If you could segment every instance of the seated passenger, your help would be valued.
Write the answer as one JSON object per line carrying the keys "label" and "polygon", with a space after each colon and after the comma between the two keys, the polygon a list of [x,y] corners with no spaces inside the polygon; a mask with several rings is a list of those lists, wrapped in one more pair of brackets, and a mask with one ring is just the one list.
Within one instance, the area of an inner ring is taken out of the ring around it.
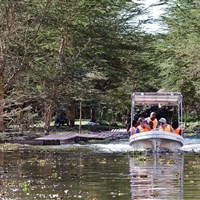
{"label": "seated passenger", "polygon": [[134,134],[136,133],[136,129],[138,125],[137,120],[133,120],[132,123],[132,128],[130,128],[128,132],[129,136],[129,137]]}
{"label": "seated passenger", "polygon": [[152,129],[158,128],[159,127],[158,120],[156,118],[156,113],[155,112],[151,112],[150,117],[147,118],[148,125],[150,123],[148,122],[153,122],[153,128]]}
{"label": "seated passenger", "polygon": [[154,129],[154,125],[153,121],[149,121],[149,123],[148,123],[151,129]]}
{"label": "seated passenger", "polygon": [[172,127],[173,127],[175,133],[181,135],[182,135],[182,130],[178,125],[178,121],[176,121],[172,123]]}
{"label": "seated passenger", "polygon": [[174,132],[174,129],[170,126],[172,125],[167,124],[166,119],[165,118],[161,118],[159,121],[160,127],[159,125],[159,130],[165,131],[168,132]]}
{"label": "seated passenger", "polygon": [[140,117],[138,120],[139,125],[136,129],[136,133],[140,133],[149,131],[152,129],[150,127],[145,120],[145,118],[144,117]]}

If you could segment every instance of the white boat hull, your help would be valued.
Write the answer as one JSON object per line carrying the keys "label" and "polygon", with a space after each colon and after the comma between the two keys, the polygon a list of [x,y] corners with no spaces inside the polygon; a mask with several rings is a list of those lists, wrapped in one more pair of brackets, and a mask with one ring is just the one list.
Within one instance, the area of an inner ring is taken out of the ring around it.
{"label": "white boat hull", "polygon": [[130,145],[132,146],[134,150],[150,150],[159,151],[164,149],[165,150],[176,150],[181,149],[179,148],[183,146],[184,141],[183,137],[175,133],[168,132],[162,131],[156,131],[152,130],[152,131],[135,134],[130,137],[129,142],[130,140]]}

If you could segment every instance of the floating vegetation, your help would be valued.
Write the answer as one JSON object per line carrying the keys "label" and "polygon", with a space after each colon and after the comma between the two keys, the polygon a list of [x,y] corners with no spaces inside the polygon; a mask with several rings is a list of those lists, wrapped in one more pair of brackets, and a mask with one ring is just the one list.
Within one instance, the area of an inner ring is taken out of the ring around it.
{"label": "floating vegetation", "polygon": [[141,174],[140,177],[141,178],[147,178],[149,176],[145,174]]}
{"label": "floating vegetation", "polygon": [[137,157],[142,155],[146,155],[146,152],[144,151],[129,151],[128,154],[132,157]]}
{"label": "floating vegetation", "polygon": [[7,151],[16,151],[21,149],[21,145],[17,144],[7,143],[3,143],[5,144],[0,144],[0,151],[4,152]]}

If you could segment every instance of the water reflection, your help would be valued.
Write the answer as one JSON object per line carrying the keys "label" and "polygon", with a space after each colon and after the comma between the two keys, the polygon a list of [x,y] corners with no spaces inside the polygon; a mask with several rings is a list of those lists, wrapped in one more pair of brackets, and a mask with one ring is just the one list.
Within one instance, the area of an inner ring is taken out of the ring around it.
{"label": "water reflection", "polygon": [[75,199],[94,200],[92,199],[101,200],[109,200],[113,198],[118,199],[130,199],[128,168],[128,156],[121,154],[99,154],[89,153],[91,154],[75,153],[37,154],[31,153],[8,153],[4,152],[3,167],[0,175],[2,182],[0,186],[0,198],[12,200],[23,199],[60,199],[68,199],[72,200]]}
{"label": "water reflection", "polygon": [[131,179],[131,188],[132,200],[141,199],[183,199],[183,174],[184,156],[180,154],[155,154],[147,156],[137,156],[129,158],[130,173]]}
{"label": "water reflection", "polygon": [[27,151],[11,152],[0,152],[0,199],[18,200],[25,199],[31,200],[34,199],[54,199],[58,200],[65,199],[75,200],[79,199],[90,200],[109,200],[113,199],[117,200],[158,199],[180,199],[199,199],[200,193],[200,158],[199,154],[191,153],[185,153],[182,155],[177,153],[161,154],[127,153],[129,147],[124,143],[104,144],[77,147],[73,145],[66,149],[61,150],[61,146],[57,149],[50,147],[54,150],[51,152],[41,152],[39,153],[27,148]]}

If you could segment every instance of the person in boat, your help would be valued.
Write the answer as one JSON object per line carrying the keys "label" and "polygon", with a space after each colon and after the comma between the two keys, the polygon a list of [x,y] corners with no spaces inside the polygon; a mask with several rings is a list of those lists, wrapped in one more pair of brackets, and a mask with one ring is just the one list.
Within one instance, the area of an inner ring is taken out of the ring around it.
{"label": "person in boat", "polygon": [[159,129],[160,130],[167,132],[174,132],[174,130],[171,125],[167,124],[167,122],[165,118],[160,118],[159,123],[160,124]]}
{"label": "person in boat", "polygon": [[138,125],[138,124],[137,120],[133,120],[132,123],[132,129],[131,127],[128,131],[129,138],[132,134],[133,136],[136,132],[136,129]]}
{"label": "person in boat", "polygon": [[148,123],[151,129],[154,129],[154,125],[153,121],[149,121],[149,123]]}
{"label": "person in boat", "polygon": [[150,115],[150,117],[146,118],[149,125],[150,122],[153,122],[153,128],[151,129],[159,128],[158,120],[156,118],[156,113],[155,112],[151,112]]}
{"label": "person in boat", "polygon": [[151,129],[144,117],[140,117],[138,120],[139,125],[136,129],[136,135],[138,133],[147,132],[151,130]]}
{"label": "person in boat", "polygon": [[182,135],[182,129],[179,127],[178,122],[179,121],[174,121],[172,124],[172,126],[174,130],[175,133],[181,135]]}

